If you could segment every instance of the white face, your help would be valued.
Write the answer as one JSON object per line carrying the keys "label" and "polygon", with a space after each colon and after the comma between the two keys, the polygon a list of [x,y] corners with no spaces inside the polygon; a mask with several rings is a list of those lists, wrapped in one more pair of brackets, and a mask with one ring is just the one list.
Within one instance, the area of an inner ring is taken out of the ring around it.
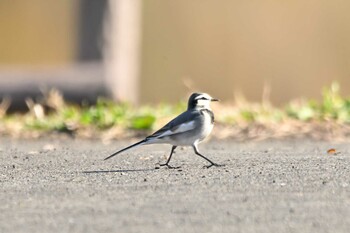
{"label": "white face", "polygon": [[211,96],[205,93],[204,93],[200,95],[195,98],[196,101],[197,99],[197,107],[206,108],[210,109],[210,102],[214,99]]}

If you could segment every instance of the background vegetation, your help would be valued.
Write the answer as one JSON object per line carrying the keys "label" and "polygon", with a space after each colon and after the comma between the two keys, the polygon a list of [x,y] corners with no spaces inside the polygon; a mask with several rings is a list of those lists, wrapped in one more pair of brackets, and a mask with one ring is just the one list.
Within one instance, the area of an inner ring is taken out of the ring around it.
{"label": "background vegetation", "polygon": [[[119,138],[131,137],[146,134],[161,126],[186,109],[186,100],[173,105],[164,103],[156,105],[134,106],[124,103],[118,103],[100,97],[95,105],[78,105],[65,102],[61,94],[56,90],[52,90],[45,94],[42,99],[35,101],[31,99],[26,100],[28,111],[24,113],[6,113],[11,101],[4,99],[0,106],[0,133],[13,136],[36,137],[44,134],[56,132],[83,137],[90,137]],[[295,100],[280,108],[272,106],[267,99],[259,103],[250,103],[242,97],[237,97],[233,103],[219,103],[212,106],[216,116],[217,128],[215,136],[220,137],[259,138],[280,137],[310,134],[317,137],[326,138],[346,138],[348,134],[348,124],[350,120],[350,98],[344,98],[339,94],[340,88],[336,82],[329,87],[323,88],[321,101],[301,99]]]}

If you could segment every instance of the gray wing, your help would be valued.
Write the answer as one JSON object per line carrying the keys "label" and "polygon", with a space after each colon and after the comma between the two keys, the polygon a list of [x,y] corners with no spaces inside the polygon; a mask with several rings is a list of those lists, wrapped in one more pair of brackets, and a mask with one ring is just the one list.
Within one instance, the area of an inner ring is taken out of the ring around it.
{"label": "gray wing", "polygon": [[168,123],[160,129],[151,135],[146,138],[147,139],[160,138],[167,136],[171,136],[177,134],[186,132],[192,130],[197,126],[196,123],[196,119],[198,119],[201,115],[199,112],[195,111],[186,111],[181,114]]}

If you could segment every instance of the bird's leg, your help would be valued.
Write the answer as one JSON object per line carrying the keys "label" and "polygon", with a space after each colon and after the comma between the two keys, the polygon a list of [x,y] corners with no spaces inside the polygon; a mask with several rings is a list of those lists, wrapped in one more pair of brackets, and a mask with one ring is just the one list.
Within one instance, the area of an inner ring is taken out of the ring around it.
{"label": "bird's leg", "polygon": [[171,152],[168,159],[167,160],[165,164],[158,164],[161,166],[166,166],[170,169],[177,169],[181,167],[174,167],[169,165],[169,163],[172,157],[172,155],[174,152],[177,146],[173,146],[171,150]]}
{"label": "bird's leg", "polygon": [[204,166],[205,168],[209,168],[213,166],[219,167],[221,166],[225,166],[223,165],[222,165],[215,163],[201,154],[200,154],[198,150],[197,145],[193,145],[194,150],[196,155],[200,156],[201,157],[211,163],[209,164],[211,165]]}

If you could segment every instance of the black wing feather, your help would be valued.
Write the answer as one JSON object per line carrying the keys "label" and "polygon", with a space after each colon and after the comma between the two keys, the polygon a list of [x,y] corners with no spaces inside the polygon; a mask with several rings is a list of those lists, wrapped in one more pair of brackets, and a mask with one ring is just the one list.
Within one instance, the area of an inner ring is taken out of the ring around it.
{"label": "black wing feather", "polygon": [[187,112],[184,112],[172,120],[160,129],[151,135],[146,138],[147,139],[153,138],[158,136],[169,130],[172,131],[176,131],[176,130],[181,124],[186,123],[192,121],[196,118],[200,116],[200,114],[196,112],[191,112],[185,111]]}

